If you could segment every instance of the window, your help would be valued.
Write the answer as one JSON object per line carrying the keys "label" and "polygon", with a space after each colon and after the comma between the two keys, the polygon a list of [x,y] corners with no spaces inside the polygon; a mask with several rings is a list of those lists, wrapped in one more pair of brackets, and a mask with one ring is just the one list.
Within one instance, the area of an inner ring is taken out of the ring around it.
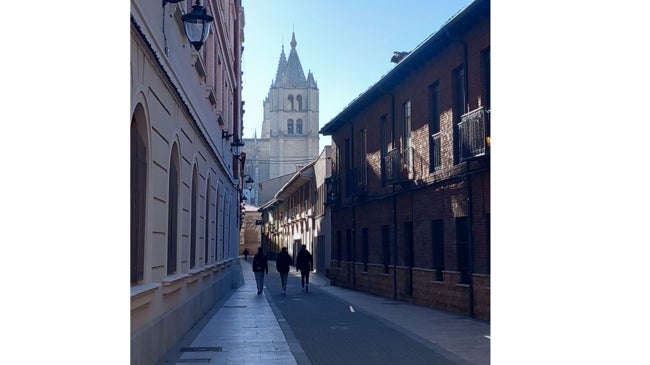
{"label": "window", "polygon": [[469,248],[468,217],[460,217],[456,219],[457,263],[457,269],[460,273],[460,284],[469,284],[470,277],[469,276]]}
{"label": "window", "polygon": [[[222,248],[219,256],[219,260],[223,260],[227,257],[230,257],[230,245],[226,246],[226,242],[228,239],[232,225],[231,224],[231,211],[227,211],[227,206],[231,206],[227,203],[230,201],[226,198],[224,207],[222,236],[221,240]],[[226,223],[226,217],[229,220]],[[229,249],[226,251],[226,247]]]}
{"label": "window", "polygon": [[491,260],[490,256],[491,246],[490,247],[491,241],[491,237],[490,239],[491,232],[490,217],[490,213],[486,213],[486,226],[487,254],[487,273],[489,276],[490,272],[490,266]]}
{"label": "window", "polygon": [[294,99],[293,95],[289,95],[288,98],[289,110],[294,110]]}
{"label": "window", "polygon": [[[144,257],[146,192],[147,170],[147,158],[146,133],[145,124],[134,117],[131,122],[130,163],[131,173],[130,188],[131,230],[130,246],[131,250],[131,283],[136,283],[144,279]],[[139,104],[135,109],[139,115],[142,110]]]}
{"label": "window", "polygon": [[303,130],[303,123],[301,119],[298,119],[296,122],[296,133],[297,135],[301,135]]}
{"label": "window", "polygon": [[431,221],[432,237],[432,259],[433,267],[432,267],[435,272],[435,281],[443,281],[444,259],[444,241],[443,220],[440,219]]}
{"label": "window", "polygon": [[293,135],[294,133],[294,123],[293,119],[288,119],[287,124],[287,134],[289,135]]}
{"label": "window", "polygon": [[197,224],[197,177],[197,169],[196,164],[193,169],[191,193],[191,205],[190,214],[191,218],[190,251],[190,269],[194,268],[196,265],[196,246]]}
{"label": "window", "polygon": [[337,248],[336,246],[337,262],[338,260],[337,267],[339,268],[341,267],[342,253],[341,231],[337,231],[336,242]]}
{"label": "window", "polygon": [[209,239],[210,213],[210,206],[211,202],[210,197],[210,179],[208,178],[207,182],[205,200],[205,222],[204,245],[204,265],[208,265],[209,251],[209,245],[210,237]]}
{"label": "window", "polygon": [[441,167],[441,155],[440,132],[440,122],[439,99],[439,84],[437,81],[429,87],[429,166],[429,173],[433,172]]}
{"label": "window", "polygon": [[404,236],[404,265],[408,267],[414,267],[414,247],[413,226],[413,222],[403,222]]}
{"label": "window", "polygon": [[394,124],[392,121],[388,121],[387,115],[383,115],[380,117],[381,135],[381,170],[382,182],[384,185],[389,176],[388,176],[387,172],[389,167],[392,167],[386,164],[391,162],[388,160],[388,152],[393,150],[394,146]]}
{"label": "window", "polygon": [[489,110],[490,108],[490,49],[489,47],[481,52],[481,65],[483,77],[483,84],[484,104],[486,109]]}
{"label": "window", "polygon": [[346,233],[346,261],[350,261],[350,262],[354,261],[353,255],[352,244],[352,239],[351,230],[347,228]]}
{"label": "window", "polygon": [[302,97],[301,95],[297,95],[296,97],[297,105],[297,109],[298,111],[302,111]]}
{"label": "window", "polygon": [[177,273],[177,239],[178,229],[177,225],[178,219],[178,196],[179,188],[178,149],[175,143],[172,148],[168,177],[168,202],[167,200],[168,212],[167,239],[167,274],[170,275]]}
{"label": "window", "polygon": [[402,168],[406,168],[409,172],[412,171],[412,162],[411,139],[411,101],[408,101],[403,104],[402,136]]}
{"label": "window", "polygon": [[390,259],[390,247],[389,226],[387,225],[383,225],[382,228],[382,249],[383,257],[384,273],[388,273],[389,271]]}
{"label": "window", "polygon": [[454,163],[456,164],[460,162],[461,153],[460,144],[460,137],[458,125],[461,120],[461,116],[465,113],[466,97],[466,84],[465,71],[463,66],[460,66],[453,71],[452,79],[453,97],[453,124],[454,158]]}
{"label": "window", "polygon": [[367,187],[367,163],[366,159],[367,149],[366,130],[364,129],[359,131],[359,145],[358,162],[357,166],[359,166],[359,173],[357,179],[358,187]]}
{"label": "window", "polygon": [[368,228],[362,228],[362,238],[361,236],[362,249],[363,271],[367,272],[368,271],[369,251],[368,230]]}
{"label": "window", "polygon": [[214,241],[213,262],[217,262],[219,256],[218,255],[219,227],[218,229],[219,219],[219,196],[218,187],[216,191],[215,205],[214,212],[215,210],[214,225],[215,228],[214,231],[213,239]]}

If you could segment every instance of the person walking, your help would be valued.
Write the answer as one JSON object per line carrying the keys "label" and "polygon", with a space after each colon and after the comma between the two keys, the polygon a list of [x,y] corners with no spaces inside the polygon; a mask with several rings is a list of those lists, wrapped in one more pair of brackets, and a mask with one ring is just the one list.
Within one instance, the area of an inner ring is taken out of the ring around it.
{"label": "person walking", "polygon": [[290,269],[290,265],[294,265],[293,260],[287,251],[287,247],[283,247],[281,251],[276,260],[276,268],[280,275],[281,280],[282,294],[286,294],[286,289],[287,283],[288,273]]}
{"label": "person walking", "polygon": [[243,250],[243,253],[245,257],[245,260],[246,262],[249,254],[249,252],[248,248],[245,248],[244,252]]}
{"label": "person walking", "polygon": [[252,265],[257,285],[257,290],[258,288],[257,295],[261,294],[263,289],[264,283],[264,277],[265,273],[268,274],[268,261],[267,257],[264,253],[262,247],[259,247],[257,254],[253,258],[253,265]]}
{"label": "person walking", "polygon": [[306,245],[303,244],[299,253],[296,260],[296,267],[297,271],[300,270],[301,274],[301,284],[304,291],[308,293],[309,275],[310,272],[313,268],[313,258],[310,252],[306,249]]}

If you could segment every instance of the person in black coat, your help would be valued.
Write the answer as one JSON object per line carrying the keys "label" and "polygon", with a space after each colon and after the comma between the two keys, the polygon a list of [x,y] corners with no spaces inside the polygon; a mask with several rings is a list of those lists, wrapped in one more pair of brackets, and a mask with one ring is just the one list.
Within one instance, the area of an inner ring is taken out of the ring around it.
{"label": "person in black coat", "polygon": [[308,292],[309,276],[310,271],[313,269],[313,258],[310,252],[306,249],[306,245],[303,244],[299,253],[296,260],[296,269],[301,271],[301,284],[305,292]]}
{"label": "person in black coat", "polygon": [[290,265],[294,265],[293,259],[291,257],[288,253],[286,247],[283,247],[281,251],[276,260],[276,268],[280,275],[281,281],[282,290],[282,294],[286,294],[286,287],[287,283],[288,273],[290,269]]}
{"label": "person in black coat", "polygon": [[264,284],[264,277],[265,273],[268,274],[268,261],[267,257],[263,252],[263,248],[259,246],[257,254],[253,258],[253,269],[257,285],[258,292],[257,293],[258,295],[262,293],[263,288]]}

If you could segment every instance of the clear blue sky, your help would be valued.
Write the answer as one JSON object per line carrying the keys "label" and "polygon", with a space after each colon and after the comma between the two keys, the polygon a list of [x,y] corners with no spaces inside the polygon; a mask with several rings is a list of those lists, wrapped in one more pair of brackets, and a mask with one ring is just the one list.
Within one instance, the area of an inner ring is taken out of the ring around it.
{"label": "clear blue sky", "polygon": [[[251,138],[256,128],[259,137],[263,118],[263,101],[275,76],[282,45],[288,57],[292,32],[295,32],[298,54],[306,76],[310,69],[318,85],[320,96],[320,109],[319,122],[321,127],[337,115],[354,99],[370,87],[396,65],[389,61],[394,51],[411,51],[427,37],[439,29],[448,19],[469,4],[472,0],[409,0],[405,1],[385,0],[362,1],[340,0],[317,1],[313,0],[294,1],[284,0],[242,0],[245,16],[243,66],[243,98],[245,102],[244,127],[244,137]],[[330,142],[330,136],[321,136],[320,150]]]}

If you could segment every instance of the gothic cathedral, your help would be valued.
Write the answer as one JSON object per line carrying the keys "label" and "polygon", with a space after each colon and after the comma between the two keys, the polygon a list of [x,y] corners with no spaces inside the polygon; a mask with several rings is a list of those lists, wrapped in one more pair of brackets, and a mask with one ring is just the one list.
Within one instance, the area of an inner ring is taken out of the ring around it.
{"label": "gothic cathedral", "polygon": [[[246,153],[246,173],[257,183],[295,173],[300,168],[318,158],[319,140],[319,92],[313,75],[310,70],[306,78],[296,50],[295,32],[290,43],[291,47],[288,58],[286,58],[283,45],[275,78],[272,82],[268,95],[263,103],[264,118],[260,137],[248,138],[244,139],[245,145],[242,151]],[[263,203],[256,194],[251,191],[252,203]]]}

